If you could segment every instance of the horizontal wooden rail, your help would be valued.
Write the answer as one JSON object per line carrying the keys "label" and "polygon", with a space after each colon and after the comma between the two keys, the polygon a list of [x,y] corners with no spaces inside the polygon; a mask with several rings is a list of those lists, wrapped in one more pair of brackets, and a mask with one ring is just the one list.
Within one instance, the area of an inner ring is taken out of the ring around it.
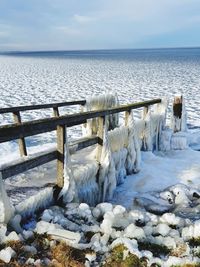
{"label": "horizontal wooden rail", "polygon": [[[58,152],[56,148],[53,148],[39,153],[35,153],[34,155],[26,157],[21,158],[18,160],[11,162],[10,163],[5,165],[0,168],[0,172],[2,173],[2,178],[5,179],[21,173],[39,166],[49,162],[57,159],[59,155],[58,156]],[[99,138],[96,136],[92,136],[87,138],[82,138],[76,141],[70,142],[69,146],[69,150],[70,154],[74,154],[75,152],[85,148],[96,144],[99,142]]]}
{"label": "horizontal wooden rail", "polygon": [[105,110],[101,110],[95,111],[85,112],[62,116],[58,117],[42,119],[29,122],[25,122],[20,125],[14,124],[2,126],[0,128],[0,143],[34,135],[52,131],[56,130],[57,126],[61,125],[65,125],[69,127],[77,125],[84,123],[88,119],[105,116],[125,111],[130,111],[130,110],[148,106],[154,104],[161,103],[161,99],[155,99],[153,100],[135,103],[133,104],[123,105]]}
{"label": "horizontal wooden rail", "polygon": [[56,103],[47,104],[33,105],[20,106],[16,107],[0,108],[0,114],[9,113],[13,113],[18,112],[31,110],[44,109],[53,108],[55,109],[59,107],[69,106],[78,105],[84,105],[86,104],[86,100],[80,100],[76,101],[72,101]]}

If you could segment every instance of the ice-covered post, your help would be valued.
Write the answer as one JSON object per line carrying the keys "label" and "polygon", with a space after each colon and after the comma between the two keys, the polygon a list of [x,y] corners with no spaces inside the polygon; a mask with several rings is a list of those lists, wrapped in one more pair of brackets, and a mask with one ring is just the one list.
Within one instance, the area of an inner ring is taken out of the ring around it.
{"label": "ice-covered post", "polygon": [[65,158],[64,160],[65,150],[66,134],[66,130],[65,125],[58,125],[57,128],[57,163],[57,186],[61,188],[63,187],[64,183],[64,166]]}
{"label": "ice-covered post", "polygon": [[12,216],[13,216],[14,212],[14,210],[10,202],[10,200],[6,192],[3,180],[2,179],[2,175],[0,171],[0,224],[4,223],[8,223]]}
{"label": "ice-covered post", "polygon": [[131,110],[127,110],[126,112],[125,110],[125,126],[128,126],[128,122],[130,114],[131,114]]}
{"label": "ice-covered post", "polygon": [[100,162],[101,158],[102,151],[103,141],[104,130],[105,124],[105,116],[101,116],[103,117],[99,117],[98,120],[98,130],[97,134],[98,138],[97,156],[95,157],[97,157],[97,161]]}
{"label": "ice-covered post", "polygon": [[142,115],[142,119],[145,119],[147,115],[149,110],[149,106],[144,106]]}

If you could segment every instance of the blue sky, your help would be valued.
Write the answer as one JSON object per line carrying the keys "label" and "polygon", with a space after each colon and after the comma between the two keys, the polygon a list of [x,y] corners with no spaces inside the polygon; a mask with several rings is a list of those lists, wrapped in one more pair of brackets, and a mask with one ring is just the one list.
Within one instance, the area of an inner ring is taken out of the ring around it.
{"label": "blue sky", "polygon": [[65,50],[88,49],[135,48],[162,47],[175,47],[200,46],[200,0],[70,0],[0,0],[0,51],[11,50]]}

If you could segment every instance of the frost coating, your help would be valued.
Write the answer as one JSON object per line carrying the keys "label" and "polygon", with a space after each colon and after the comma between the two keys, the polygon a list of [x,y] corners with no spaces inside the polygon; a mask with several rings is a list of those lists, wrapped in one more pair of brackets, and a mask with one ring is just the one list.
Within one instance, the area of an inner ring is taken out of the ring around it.
{"label": "frost coating", "polygon": [[43,209],[53,203],[53,189],[51,188],[46,188],[37,194],[30,197],[25,201],[20,203],[16,206],[15,207],[16,213],[18,213],[22,215],[23,216],[27,216],[31,215],[36,211],[40,209]]}
{"label": "frost coating", "polygon": [[59,197],[63,196],[63,200],[65,203],[70,202],[77,196],[76,188],[75,185],[75,181],[71,167],[71,163],[69,151],[67,135],[67,130],[66,128],[65,141],[65,151],[64,160],[65,158],[64,167],[64,185],[59,195]]}
{"label": "frost coating", "polygon": [[126,165],[127,173],[130,174],[134,172],[138,172],[140,170],[141,154],[138,136],[136,132],[136,127],[133,116],[133,112],[132,110],[128,118],[128,144],[127,148],[128,154],[127,153]]}
{"label": "frost coating", "polygon": [[5,188],[4,183],[2,179],[2,175],[0,171],[0,223],[6,223],[10,220],[14,213],[14,209],[10,202],[9,197],[7,195]]}
{"label": "frost coating", "polygon": [[[97,110],[106,109],[118,106],[119,104],[118,98],[116,94],[110,93],[105,93],[101,95],[97,95],[86,99],[86,103],[82,111],[92,111]],[[83,134],[91,136],[89,135],[97,134],[98,128],[98,118],[93,118],[95,119],[90,119],[88,120],[86,125],[84,125],[83,130]],[[119,116],[117,113],[116,114],[110,115],[108,117],[108,129],[113,129],[118,126]]]}
{"label": "frost coating", "polygon": [[111,153],[110,144],[108,139],[108,135],[107,126],[104,127],[103,145],[101,157],[100,161],[99,180],[99,202],[103,202],[106,198],[112,198],[113,192],[116,187],[116,183],[115,168],[113,159]]}

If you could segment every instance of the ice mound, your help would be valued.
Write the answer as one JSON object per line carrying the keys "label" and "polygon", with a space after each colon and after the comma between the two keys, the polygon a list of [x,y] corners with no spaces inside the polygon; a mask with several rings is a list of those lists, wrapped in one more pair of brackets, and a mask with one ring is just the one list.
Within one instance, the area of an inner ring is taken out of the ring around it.
{"label": "ice mound", "polygon": [[[200,203],[200,192],[196,189],[191,187],[191,188],[183,184],[178,184],[169,187],[162,191],[158,191],[143,193],[135,197],[134,201],[134,205],[139,206],[152,213],[161,215],[165,213],[173,212],[173,213],[182,217],[187,218],[196,219],[200,217],[199,213]],[[164,219],[164,214],[163,217]]]}

